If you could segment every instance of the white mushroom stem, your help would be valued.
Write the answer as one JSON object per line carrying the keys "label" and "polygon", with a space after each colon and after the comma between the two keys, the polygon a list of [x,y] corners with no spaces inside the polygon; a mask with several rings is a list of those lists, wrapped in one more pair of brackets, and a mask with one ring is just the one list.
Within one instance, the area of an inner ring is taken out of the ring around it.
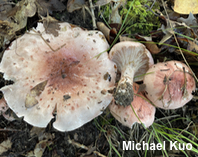
{"label": "white mushroom stem", "polygon": [[118,84],[115,92],[114,97],[116,103],[123,106],[127,106],[130,105],[133,100],[133,87],[134,77],[142,75],[148,70],[149,66],[149,62],[150,60],[148,55],[148,51],[145,47],[145,46],[140,43],[134,42],[124,41],[126,42],[121,42],[115,45],[114,46],[109,53],[110,59],[116,63],[119,71],[121,72],[121,78]]}
{"label": "white mushroom stem", "polygon": [[[134,65],[134,66],[129,63],[129,64],[122,68],[120,81],[118,83],[115,94],[114,93],[115,102],[123,106],[127,106],[130,105],[133,100],[133,94],[134,96],[133,90],[133,86],[134,78],[135,74],[142,65],[145,64],[144,61],[143,61],[139,63],[139,58],[137,58],[136,64],[137,66]],[[139,65],[141,66],[138,66]],[[123,100],[120,100],[121,99]]]}
{"label": "white mushroom stem", "polygon": [[[127,96],[129,98],[127,98],[130,102],[133,101],[133,78],[135,73],[135,69],[129,66],[125,66],[127,67],[125,69],[124,67],[121,73],[121,78],[119,82],[118,83],[118,84],[115,95],[115,99],[118,104],[120,102],[117,102],[118,97],[123,97],[123,98]],[[127,104],[121,104],[119,105],[127,106]]]}

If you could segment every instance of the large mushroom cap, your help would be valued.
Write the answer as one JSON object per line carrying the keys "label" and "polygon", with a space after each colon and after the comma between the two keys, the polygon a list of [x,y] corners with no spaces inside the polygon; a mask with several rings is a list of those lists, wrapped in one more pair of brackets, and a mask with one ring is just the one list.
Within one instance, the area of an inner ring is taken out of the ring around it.
{"label": "large mushroom cap", "polygon": [[109,106],[109,108],[112,115],[121,123],[126,126],[130,128],[132,128],[133,124],[137,122],[137,123],[141,123],[141,122],[146,126],[144,127],[149,127],[154,122],[155,114],[155,107],[147,101],[143,94],[142,93],[138,93],[139,85],[135,83],[134,82],[133,87],[134,93],[138,95],[134,95],[134,99],[132,103],[131,101],[131,105],[124,107],[125,106],[116,105],[114,100]]}
{"label": "large mushroom cap", "polygon": [[[85,31],[78,27],[74,27],[67,23],[59,23],[58,25],[59,29],[55,30],[59,33],[56,37],[52,34],[46,34],[43,24],[39,23],[36,29],[27,33],[13,42],[9,49],[5,51],[0,67],[0,71],[4,73],[4,78],[15,81],[13,85],[6,86],[1,89],[10,108],[20,117],[24,116],[24,120],[33,125],[39,127],[45,127],[53,117],[53,114],[56,110],[56,120],[53,125],[57,129],[61,131],[68,131],[73,130],[81,126],[85,123],[91,120],[102,113],[102,110],[108,106],[112,99],[112,95],[105,91],[114,86],[115,80],[116,65],[109,59],[106,51],[109,47],[102,33],[95,31]],[[104,52],[100,56],[94,57],[97,55],[102,52]]]}
{"label": "large mushroom cap", "polygon": [[158,64],[152,66],[147,72],[148,73],[144,78],[144,83],[146,86],[147,97],[158,107],[165,109],[175,109],[181,107],[191,100],[193,96],[192,93],[195,89],[195,82],[194,78],[191,73],[191,70],[184,64],[178,61],[167,61],[169,62],[160,63],[156,63]]}

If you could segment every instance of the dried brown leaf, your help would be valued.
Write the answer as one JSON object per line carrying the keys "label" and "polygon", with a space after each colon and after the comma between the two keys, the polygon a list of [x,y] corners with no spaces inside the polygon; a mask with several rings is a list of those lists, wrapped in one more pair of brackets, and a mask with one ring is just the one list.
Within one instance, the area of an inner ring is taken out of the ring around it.
{"label": "dried brown leaf", "polygon": [[25,27],[27,23],[27,19],[28,17],[32,17],[36,12],[36,7],[34,3],[35,0],[23,0],[16,4],[16,6],[7,10],[5,10],[6,12],[7,13],[3,15],[5,16],[0,16],[0,37],[2,41],[1,40],[0,46],[4,46],[6,42],[10,41],[15,35],[15,33]]}
{"label": "dried brown leaf", "polygon": [[198,47],[197,42],[194,42],[189,40],[188,43],[188,45],[187,50],[198,53]]}
{"label": "dried brown leaf", "polygon": [[150,54],[157,54],[162,50],[159,48],[158,47],[155,43],[156,42],[150,41],[147,42],[143,44],[147,47],[146,48],[152,53]]}
{"label": "dried brown leaf", "polygon": [[48,0],[50,1],[44,0],[35,0],[36,2],[36,3],[38,10],[38,14],[42,16],[46,16],[48,11],[49,14],[52,14],[53,11],[58,11],[60,12],[66,9],[66,6],[59,0]]}
{"label": "dried brown leaf", "polygon": [[10,148],[11,150],[12,143],[10,139],[8,139],[6,140],[1,143],[0,144],[0,155],[5,152],[9,150]]}
{"label": "dried brown leaf", "polygon": [[71,13],[72,12],[75,10],[77,10],[83,8],[83,7],[85,4],[85,0],[68,0],[67,5],[67,11]]}

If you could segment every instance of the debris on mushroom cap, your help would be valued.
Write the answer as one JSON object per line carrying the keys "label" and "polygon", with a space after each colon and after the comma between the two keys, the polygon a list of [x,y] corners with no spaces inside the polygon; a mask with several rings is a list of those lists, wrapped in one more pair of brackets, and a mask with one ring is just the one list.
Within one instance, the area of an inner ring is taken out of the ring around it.
{"label": "debris on mushroom cap", "polygon": [[143,79],[143,77],[140,77],[136,80],[134,77],[143,75],[149,68],[149,62],[153,61],[153,60],[150,54],[149,56],[149,51],[147,50],[143,44],[136,42],[129,41],[125,41],[117,44],[113,46],[113,47],[110,51],[109,55],[110,59],[116,63],[117,65],[118,71],[122,72],[121,73],[121,78],[116,89],[114,96],[116,103],[121,105],[126,106],[130,105],[133,100],[133,89],[132,84],[133,86],[133,81],[135,81]]}
{"label": "debris on mushroom cap", "polygon": [[[121,123],[124,125],[129,127],[130,129],[133,125],[133,124],[137,122],[140,123],[142,122],[145,126],[145,127],[149,127],[154,122],[155,112],[155,107],[147,101],[146,100],[146,99],[142,93],[138,93],[139,85],[135,83],[134,82],[133,87],[134,93],[138,95],[134,95],[134,99],[133,102],[130,103],[132,104],[126,107],[118,105],[115,104],[115,101],[111,104],[109,106],[110,111],[115,118]],[[141,98],[144,97],[145,99]],[[140,121],[138,119],[139,117]],[[135,110],[135,114],[134,112]]]}
{"label": "debris on mushroom cap", "polygon": [[146,86],[145,90],[146,92],[146,96],[158,107],[165,109],[175,109],[181,107],[191,100],[193,96],[192,93],[195,89],[196,85],[195,86],[195,81],[190,69],[184,64],[178,61],[167,61],[169,62],[160,63],[156,63],[158,64],[152,66],[147,72],[149,74],[145,75],[145,76],[143,81]]}
{"label": "debris on mushroom cap", "polygon": [[[27,33],[13,42],[9,49],[5,51],[0,67],[0,71],[4,73],[4,78],[16,82],[12,85],[6,86],[1,89],[9,107],[20,117],[24,116],[24,120],[30,124],[39,127],[46,127],[47,125],[53,117],[53,113],[56,113],[56,120],[53,125],[57,129],[61,131],[69,131],[77,128],[101,114],[103,110],[108,106],[112,99],[112,95],[105,91],[114,86],[116,74],[116,65],[109,59],[106,51],[109,47],[109,46],[102,33],[98,31],[85,31],[68,23],[58,23],[60,29],[57,29],[58,35],[56,37],[52,34],[47,34],[42,24],[39,22],[37,28]],[[104,52],[98,56],[97,55],[102,52]]]}

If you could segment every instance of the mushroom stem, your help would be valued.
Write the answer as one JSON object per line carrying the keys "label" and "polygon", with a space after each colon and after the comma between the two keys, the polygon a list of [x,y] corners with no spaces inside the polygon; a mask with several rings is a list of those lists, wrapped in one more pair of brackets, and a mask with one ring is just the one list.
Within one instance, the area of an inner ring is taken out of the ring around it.
{"label": "mushroom stem", "polygon": [[134,96],[133,87],[133,80],[135,72],[135,69],[129,66],[126,67],[128,68],[123,68],[122,72],[120,73],[122,73],[120,81],[118,83],[118,87],[117,85],[116,91],[114,95],[115,102],[120,105],[123,105],[125,107],[130,105],[133,100],[133,94]]}
{"label": "mushroom stem", "polygon": [[[149,54],[148,50],[146,50],[145,46],[140,43],[134,42],[124,41],[126,42],[121,42],[113,46],[109,53],[109,58],[117,64],[118,71],[121,72],[121,78],[116,90],[114,96],[116,103],[122,106],[129,106],[133,100],[133,87],[134,77],[136,76],[140,76],[144,74],[145,74],[149,67],[149,63],[150,59],[149,58]],[[142,79],[137,79],[140,80]]]}

